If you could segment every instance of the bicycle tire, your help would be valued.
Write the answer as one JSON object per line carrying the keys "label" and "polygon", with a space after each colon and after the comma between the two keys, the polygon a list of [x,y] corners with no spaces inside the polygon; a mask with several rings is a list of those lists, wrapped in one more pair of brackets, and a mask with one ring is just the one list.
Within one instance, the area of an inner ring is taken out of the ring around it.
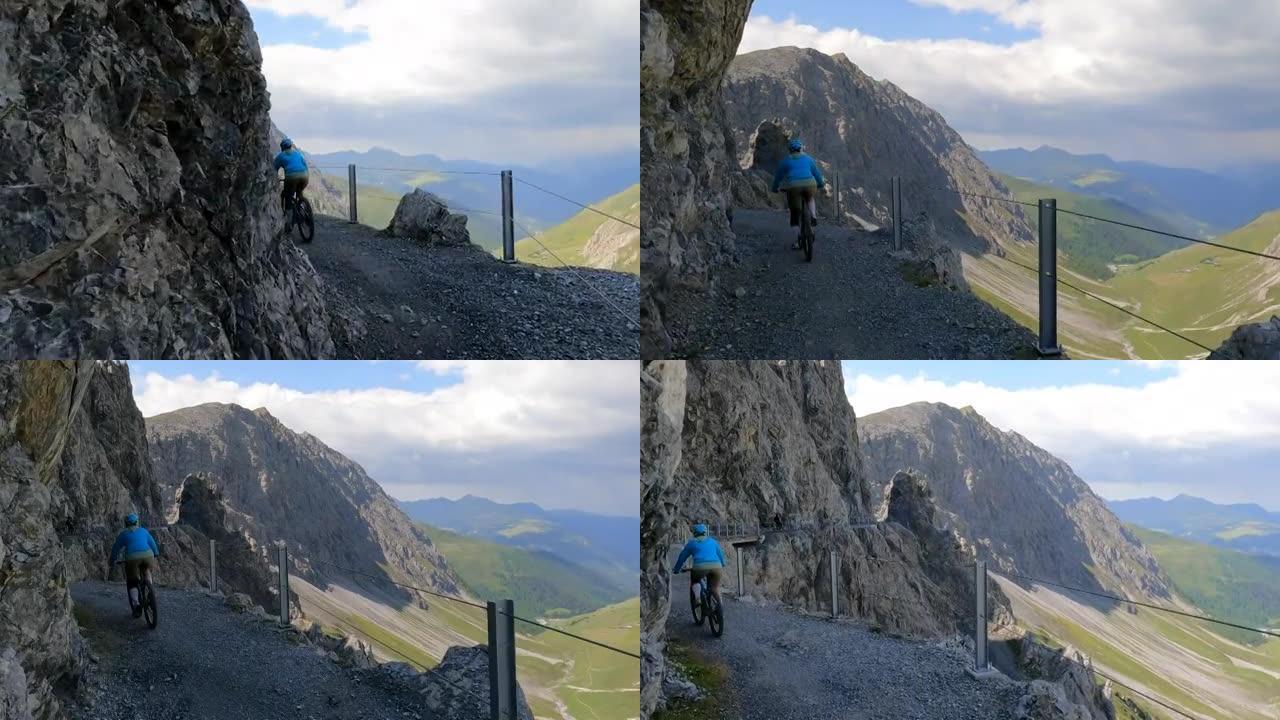
{"label": "bicycle tire", "polygon": [[812,222],[807,209],[802,209],[801,214],[801,242],[805,257],[806,262],[812,262],[813,255],[814,237]]}
{"label": "bicycle tire", "polygon": [[315,232],[313,211],[309,201],[304,198],[300,198],[297,205],[296,214],[297,215],[296,222],[299,234],[305,244],[313,240]]}
{"label": "bicycle tire", "polygon": [[154,589],[149,578],[142,583],[140,591],[144,618],[149,628],[153,630],[156,629],[158,622],[158,610],[156,602]]}
{"label": "bicycle tire", "polygon": [[700,598],[695,600],[691,597],[691,607],[695,626],[701,626],[705,618],[704,609],[702,605],[704,601]]}
{"label": "bicycle tire", "polygon": [[708,623],[713,636],[717,638],[723,636],[724,628],[723,607],[721,603],[712,596],[709,604],[712,606],[708,614]]}

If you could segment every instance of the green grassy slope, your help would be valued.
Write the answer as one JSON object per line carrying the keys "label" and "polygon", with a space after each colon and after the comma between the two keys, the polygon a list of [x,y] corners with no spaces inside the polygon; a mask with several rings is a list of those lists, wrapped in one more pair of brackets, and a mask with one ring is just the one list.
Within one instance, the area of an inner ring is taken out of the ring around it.
{"label": "green grassy slope", "polygon": [[423,524],[422,526],[463,582],[475,596],[490,599],[509,598],[515,601],[518,613],[527,617],[551,615],[561,617],[591,611],[629,596],[609,581],[592,571],[566,561],[551,553],[527,550],[458,534]]}
{"label": "green grassy slope", "polygon": [[[559,266],[560,262],[551,253],[570,265],[583,266],[599,266],[582,252],[597,229],[611,220],[588,210],[582,210],[567,221],[536,234],[546,250],[531,238],[523,238],[516,243],[516,257],[521,261],[546,266]],[[593,205],[602,211],[631,222],[639,224],[640,190],[638,184]],[[637,230],[619,254],[616,262],[610,264],[606,268],[639,274],[639,234]]]}
{"label": "green grassy slope", "polygon": [[[1159,235],[1059,213],[1058,222],[1058,242],[1066,264],[1074,270],[1089,277],[1104,280],[1114,275],[1112,265],[1130,263],[1153,258],[1184,246],[1185,242]],[[1019,201],[1035,203],[1042,198],[1055,198],[1059,208],[1170,232],[1175,231],[1162,220],[1115,201],[1092,197],[1034,183],[1027,180],[1002,175],[1001,178]]]}
{"label": "green grassy slope", "polygon": [[[1260,627],[1280,626],[1280,558],[1250,555],[1168,535],[1163,533],[1130,526],[1155,557],[1172,581],[1177,592],[1204,610],[1207,615],[1242,624]],[[1239,641],[1254,644],[1261,643],[1267,636],[1226,628],[1219,631]]]}

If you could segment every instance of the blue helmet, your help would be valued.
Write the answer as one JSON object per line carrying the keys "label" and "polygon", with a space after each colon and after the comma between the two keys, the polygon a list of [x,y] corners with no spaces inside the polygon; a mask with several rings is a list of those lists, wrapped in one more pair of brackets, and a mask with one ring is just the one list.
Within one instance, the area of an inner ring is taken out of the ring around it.
{"label": "blue helmet", "polygon": [[803,148],[803,144],[802,140],[798,137],[794,137],[789,140],[788,147],[791,152],[800,152]]}
{"label": "blue helmet", "polygon": [[280,145],[282,151],[287,150],[293,147],[293,142],[290,138],[286,136],[281,140]]}
{"label": "blue helmet", "polygon": [[699,536],[707,534],[708,530],[706,524],[699,523],[694,525],[692,529],[694,534]]}
{"label": "blue helmet", "polygon": [[135,513],[130,513],[126,516],[125,521],[126,525],[131,527],[139,525],[139,516]]}

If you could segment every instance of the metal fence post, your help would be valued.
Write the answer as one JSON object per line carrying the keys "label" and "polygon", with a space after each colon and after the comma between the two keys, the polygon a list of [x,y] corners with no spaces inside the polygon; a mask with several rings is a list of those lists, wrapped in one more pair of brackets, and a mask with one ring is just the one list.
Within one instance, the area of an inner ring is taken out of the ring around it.
{"label": "metal fence post", "polygon": [[987,574],[985,561],[976,560],[974,565],[975,601],[974,664],[972,668],[967,669],[968,674],[979,679],[985,679],[1000,675],[1001,674],[989,665],[986,610]]}
{"label": "metal fence post", "polygon": [[733,549],[735,550],[737,577],[737,595],[741,598],[744,594],[743,560],[742,556],[743,546],[737,546]]}
{"label": "metal fence post", "polygon": [[839,557],[834,549],[830,553],[831,586],[831,614],[833,619],[838,617],[838,596],[837,592],[839,571]]}
{"label": "metal fence post", "polygon": [[488,650],[490,691],[490,720],[517,720],[517,684],[515,658],[514,603],[508,599],[499,604],[492,601],[487,603],[489,645]]}
{"label": "metal fence post", "polygon": [[209,543],[209,563],[210,567],[209,582],[210,592],[217,592],[218,588],[216,566],[216,541],[210,538]]}
{"label": "metal fence post", "polygon": [[502,170],[501,174],[502,204],[503,261],[509,263],[515,262],[514,237],[514,213],[512,175],[511,170]]}
{"label": "metal fence post", "polygon": [[354,223],[358,223],[357,190],[357,173],[355,164],[348,164],[349,194],[349,222]]}
{"label": "metal fence post", "polygon": [[903,210],[901,184],[901,178],[896,176],[892,178],[892,205],[894,248],[895,251],[899,251],[901,247],[902,212]]}
{"label": "metal fence post", "polygon": [[1062,351],[1058,344],[1057,329],[1056,245],[1056,199],[1040,199],[1039,204],[1039,340],[1038,352],[1043,356],[1053,356],[1060,355]]}
{"label": "metal fence post", "polygon": [[282,626],[290,625],[289,614],[288,560],[287,547],[285,543],[281,542],[278,548],[279,580],[279,600],[280,604],[279,621]]}

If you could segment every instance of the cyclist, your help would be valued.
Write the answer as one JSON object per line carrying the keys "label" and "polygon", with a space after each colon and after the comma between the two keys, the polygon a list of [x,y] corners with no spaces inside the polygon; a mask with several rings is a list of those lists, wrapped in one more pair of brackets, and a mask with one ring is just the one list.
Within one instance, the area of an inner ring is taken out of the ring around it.
{"label": "cyclist", "polygon": [[286,214],[286,224],[290,221],[288,215],[290,207],[289,198],[296,193],[298,197],[302,197],[302,191],[308,186],[309,173],[306,161],[301,151],[296,148],[292,140],[288,137],[284,137],[280,143],[281,152],[275,157],[273,165],[274,170],[284,170],[285,177],[281,194],[282,208]]}
{"label": "cyclist", "polygon": [[129,598],[134,617],[139,617],[142,613],[138,589],[145,571],[158,566],[156,560],[161,553],[152,535],[144,528],[140,527],[138,515],[130,512],[125,519],[126,528],[118,534],[111,551],[109,566],[113,566],[119,554],[124,562]]}
{"label": "cyclist", "polygon": [[[817,226],[816,199],[816,189],[825,188],[825,180],[816,162],[809,156],[803,152],[803,142],[799,137],[792,137],[788,145],[790,154],[783,159],[776,170],[772,186],[772,192],[785,191],[790,212],[790,227],[799,227],[801,218],[800,211],[808,210],[813,226]],[[799,248],[798,239],[793,248]]]}
{"label": "cyclist", "polygon": [[699,523],[693,526],[693,537],[686,543],[677,560],[672,574],[679,574],[686,560],[692,557],[692,566],[690,572],[690,593],[691,603],[696,600],[695,588],[703,577],[707,577],[710,591],[718,602],[721,598],[719,588],[723,569],[727,563],[725,556],[718,542],[708,535],[707,525]]}

